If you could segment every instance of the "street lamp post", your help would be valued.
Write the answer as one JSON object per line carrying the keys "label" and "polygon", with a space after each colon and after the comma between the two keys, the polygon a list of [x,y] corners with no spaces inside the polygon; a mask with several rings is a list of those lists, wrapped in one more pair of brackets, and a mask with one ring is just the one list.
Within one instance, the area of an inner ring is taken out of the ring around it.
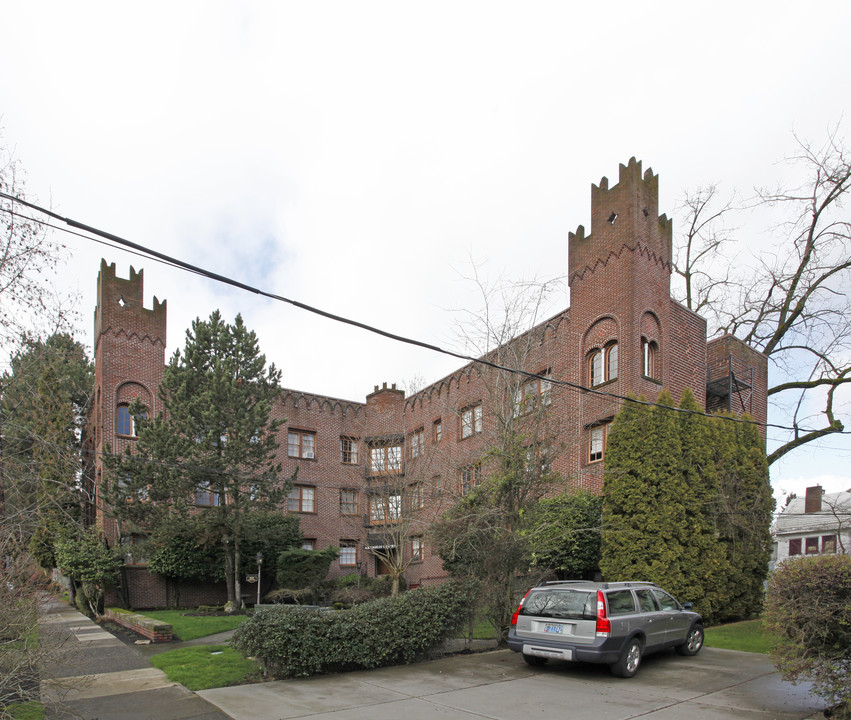
{"label": "street lamp post", "polygon": [[258,567],[257,580],[257,604],[260,605],[261,587],[261,569],[263,558],[262,552],[258,552],[256,555],[256,559]]}

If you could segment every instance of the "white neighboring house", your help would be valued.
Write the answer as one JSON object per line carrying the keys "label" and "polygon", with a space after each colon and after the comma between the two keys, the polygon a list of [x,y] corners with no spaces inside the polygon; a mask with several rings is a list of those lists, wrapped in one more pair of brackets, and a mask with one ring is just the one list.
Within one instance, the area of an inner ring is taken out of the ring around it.
{"label": "white neighboring house", "polygon": [[826,494],[821,486],[807,487],[805,498],[792,498],[776,519],[772,527],[774,545],[771,567],[790,557],[828,553],[851,553],[851,490]]}

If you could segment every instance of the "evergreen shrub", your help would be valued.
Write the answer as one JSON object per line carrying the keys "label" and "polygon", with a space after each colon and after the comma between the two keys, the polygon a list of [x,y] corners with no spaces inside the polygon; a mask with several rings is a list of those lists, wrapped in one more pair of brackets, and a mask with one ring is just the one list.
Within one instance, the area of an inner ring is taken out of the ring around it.
{"label": "evergreen shrub", "polygon": [[303,677],[318,673],[363,669],[410,662],[438,644],[467,622],[474,609],[475,583],[458,581],[415,590],[393,597],[382,598],[343,610],[314,610],[284,605],[260,609],[236,630],[231,643],[234,648],[263,662],[267,673],[275,677]]}
{"label": "evergreen shrub", "polygon": [[833,717],[851,718],[851,555],[841,554],[792,558],[786,561],[770,575],[764,619],[767,629],[779,638],[771,653],[784,679],[795,682],[803,679],[812,680],[814,693],[836,706]]}

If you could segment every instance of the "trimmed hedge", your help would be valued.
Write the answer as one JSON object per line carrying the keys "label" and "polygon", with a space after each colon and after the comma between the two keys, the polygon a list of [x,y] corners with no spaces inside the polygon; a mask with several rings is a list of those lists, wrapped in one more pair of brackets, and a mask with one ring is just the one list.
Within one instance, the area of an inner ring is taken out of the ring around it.
{"label": "trimmed hedge", "polygon": [[394,597],[382,598],[345,610],[325,612],[284,605],[262,609],[236,629],[231,645],[247,656],[254,656],[264,664],[267,673],[275,677],[303,677],[318,673],[370,668],[410,662],[438,644],[467,622],[474,607],[475,587],[473,583],[455,581],[432,587],[416,589]]}

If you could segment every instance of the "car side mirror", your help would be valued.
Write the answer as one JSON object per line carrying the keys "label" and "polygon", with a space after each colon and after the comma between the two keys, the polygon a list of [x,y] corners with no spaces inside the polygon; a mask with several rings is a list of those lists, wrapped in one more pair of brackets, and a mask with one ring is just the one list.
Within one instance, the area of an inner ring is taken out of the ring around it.
{"label": "car side mirror", "polygon": [[685,602],[687,603],[683,603],[683,608],[686,610],[691,610],[693,606],[693,603],[689,602]]}

